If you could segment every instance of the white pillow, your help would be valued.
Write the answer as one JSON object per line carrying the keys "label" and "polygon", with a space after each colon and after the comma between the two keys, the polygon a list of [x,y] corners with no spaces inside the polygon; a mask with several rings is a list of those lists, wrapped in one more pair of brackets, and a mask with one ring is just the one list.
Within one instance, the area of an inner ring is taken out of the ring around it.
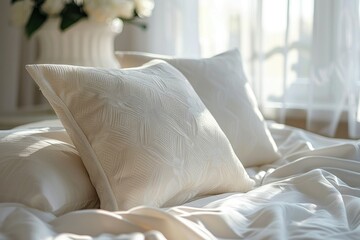
{"label": "white pillow", "polygon": [[231,50],[211,58],[203,59],[177,59],[166,56],[136,52],[116,52],[117,59],[120,61],[120,65],[126,67],[134,67],[156,58],[165,60],[182,72],[189,81],[203,102],[212,114],[222,129],[229,140],[235,152],[245,167],[251,167],[271,163],[280,158],[276,145],[267,127],[263,117],[259,109],[253,92],[246,78],[244,73],[240,54],[238,50]]}
{"label": "white pillow", "polygon": [[189,83],[179,71],[163,61],[141,68],[128,70],[92,68],[58,65],[35,65],[27,66],[28,71],[37,83],[59,117],[81,155],[81,157],[100,198],[101,208],[109,210],[124,210],[141,205],[157,207],[166,207],[180,204],[200,195],[237,191],[245,192],[251,189],[254,183],[248,176],[232,149],[230,144],[215,120],[196,94]]}
{"label": "white pillow", "polygon": [[[59,130],[53,131],[49,128],[39,128],[35,129],[21,129],[0,131],[0,202],[16,202],[34,208],[59,215],[72,211],[87,208],[98,208],[99,204],[99,199],[80,158],[74,146],[73,146],[55,138],[62,135],[67,136],[65,130]],[[54,134],[54,138],[47,137]]]}

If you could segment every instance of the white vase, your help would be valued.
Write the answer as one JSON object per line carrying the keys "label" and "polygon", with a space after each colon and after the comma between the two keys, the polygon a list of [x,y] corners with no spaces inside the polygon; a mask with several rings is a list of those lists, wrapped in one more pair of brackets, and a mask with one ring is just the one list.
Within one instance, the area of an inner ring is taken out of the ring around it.
{"label": "white vase", "polygon": [[35,35],[38,41],[39,53],[36,63],[53,64],[65,64],[82,66],[105,67],[113,68],[120,66],[114,55],[114,42],[115,36],[121,32],[123,25],[122,21],[117,19],[108,23],[101,23],[88,19],[81,20],[64,31],[60,31],[60,19],[56,18],[48,19]]}

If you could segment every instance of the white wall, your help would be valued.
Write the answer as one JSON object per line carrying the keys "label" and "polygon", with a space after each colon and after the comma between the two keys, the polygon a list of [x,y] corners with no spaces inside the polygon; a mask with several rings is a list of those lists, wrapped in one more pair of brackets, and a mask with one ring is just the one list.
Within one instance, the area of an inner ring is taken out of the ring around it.
{"label": "white wall", "polygon": [[10,1],[0,1],[0,111],[8,111],[16,108],[17,102],[17,94],[13,93],[16,93],[18,88],[19,68],[19,62],[21,53],[20,44],[21,46],[20,30],[13,27],[9,24],[10,5]]}

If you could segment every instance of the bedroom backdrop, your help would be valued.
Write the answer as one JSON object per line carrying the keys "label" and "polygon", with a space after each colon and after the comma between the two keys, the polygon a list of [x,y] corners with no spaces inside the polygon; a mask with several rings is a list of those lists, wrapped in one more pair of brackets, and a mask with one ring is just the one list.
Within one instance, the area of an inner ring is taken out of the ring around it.
{"label": "bedroom backdrop", "polygon": [[[123,32],[115,39],[115,50],[141,51],[185,57],[208,57],[231,48],[240,48],[245,66],[245,70],[257,97],[261,109],[266,117],[284,123],[287,118],[305,118],[307,129],[323,134],[333,136],[340,121],[346,121],[350,138],[360,138],[360,106],[359,102],[360,88],[360,51],[359,0],[277,0],[276,5],[270,0],[155,0],[155,8],[151,17],[147,19],[148,28],[145,32],[133,26],[125,25]],[[1,31],[0,57],[1,61],[0,68],[1,75],[0,90],[0,112],[4,114],[28,108],[40,108],[45,102],[24,68],[24,64],[33,63],[37,53],[36,42],[32,39],[27,39],[20,30],[9,25],[10,1],[1,1],[0,27]]]}

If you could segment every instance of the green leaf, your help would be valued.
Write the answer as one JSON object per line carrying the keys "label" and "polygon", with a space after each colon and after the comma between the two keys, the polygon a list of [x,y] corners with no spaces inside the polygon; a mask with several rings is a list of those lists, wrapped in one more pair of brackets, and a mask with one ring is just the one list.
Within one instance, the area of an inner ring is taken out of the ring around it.
{"label": "green leaf", "polygon": [[43,23],[47,20],[47,15],[43,14],[40,10],[39,8],[34,8],[32,13],[25,27],[25,31],[27,36],[30,38],[34,32],[40,28]]}
{"label": "green leaf", "polygon": [[87,14],[82,10],[82,6],[79,6],[73,2],[71,2],[67,4],[66,5],[61,13],[61,19],[60,29],[63,30],[64,30],[71,26],[83,18],[87,18]]}

